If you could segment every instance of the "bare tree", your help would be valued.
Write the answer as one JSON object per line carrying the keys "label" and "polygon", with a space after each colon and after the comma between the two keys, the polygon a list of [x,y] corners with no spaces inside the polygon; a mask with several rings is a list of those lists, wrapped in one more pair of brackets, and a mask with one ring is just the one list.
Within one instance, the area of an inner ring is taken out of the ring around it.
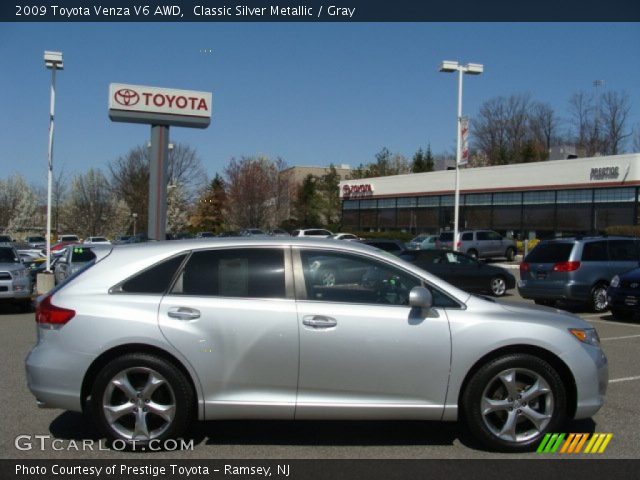
{"label": "bare tree", "polygon": [[85,236],[101,235],[113,219],[114,213],[114,205],[108,181],[102,172],[98,169],[90,169],[86,174],[75,176],[72,181],[68,200],[65,206],[65,212],[61,224],[68,229],[73,229],[75,233]]}
{"label": "bare tree", "polygon": [[601,117],[604,153],[614,155],[621,153],[624,143],[627,138],[631,136],[631,131],[626,131],[628,117],[630,110],[630,102],[629,95],[625,92],[616,92],[610,91],[603,94],[600,104],[600,117]]}
{"label": "bare tree", "polygon": [[557,141],[559,125],[559,120],[550,104],[535,102],[531,110],[529,122],[532,140],[538,151],[539,160],[544,160],[548,158],[549,151],[553,143]]}
{"label": "bare tree", "polygon": [[[110,163],[111,186],[114,194],[125,201],[131,210],[137,214],[138,225],[146,226],[148,221],[149,157],[149,149],[145,146],[139,146],[132,149],[124,156],[118,158]],[[188,202],[196,198],[198,193],[207,182],[207,177],[199,157],[194,149],[186,145],[176,143],[169,151],[167,171],[168,169],[168,176],[167,180],[170,185],[180,186]]]}
{"label": "bare tree", "polygon": [[632,152],[636,153],[640,153],[640,124],[636,125],[636,126],[634,130],[632,148]]}
{"label": "bare tree", "polygon": [[581,91],[572,95],[569,101],[569,110],[571,117],[571,133],[575,140],[576,147],[583,150],[587,156],[592,156],[600,151],[601,145],[599,127],[597,120],[597,109],[595,105],[593,97],[589,95],[585,92]]}
{"label": "bare tree", "polygon": [[274,214],[278,189],[278,168],[275,162],[264,156],[256,157],[243,157],[238,161],[233,157],[224,171],[227,188],[227,196],[229,204],[229,215],[232,226],[241,228],[252,227],[266,228],[275,222]]}

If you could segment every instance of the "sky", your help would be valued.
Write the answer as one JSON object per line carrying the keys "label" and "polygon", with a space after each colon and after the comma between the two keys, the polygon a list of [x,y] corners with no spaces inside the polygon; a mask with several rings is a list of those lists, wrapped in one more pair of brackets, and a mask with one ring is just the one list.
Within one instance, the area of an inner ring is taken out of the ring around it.
{"label": "sky", "polygon": [[5,24],[0,24],[0,56],[3,60],[0,81],[0,179],[18,172],[30,183],[46,186],[50,71],[44,68],[43,50],[63,51],[65,69],[57,75],[54,169],[70,177],[98,167],[107,173],[109,162],[149,140],[150,126],[110,122],[107,114],[108,84],[115,82],[214,92],[212,124],[205,130],[171,127],[170,141],[185,143],[196,149],[209,176],[222,173],[230,158],[262,154],[282,158],[290,165],[358,164],[372,161],[382,146],[410,158],[417,149],[430,144],[435,154],[455,148],[457,87],[456,75],[437,72],[442,59],[485,64],[483,75],[464,77],[463,113],[473,119],[482,103],[497,96],[526,92],[535,100],[549,103],[567,121],[569,96],[579,91],[593,92],[593,80],[604,80],[604,89],[629,92],[632,108],[629,126],[640,126],[640,24],[568,23],[219,23],[160,24],[82,23]]}

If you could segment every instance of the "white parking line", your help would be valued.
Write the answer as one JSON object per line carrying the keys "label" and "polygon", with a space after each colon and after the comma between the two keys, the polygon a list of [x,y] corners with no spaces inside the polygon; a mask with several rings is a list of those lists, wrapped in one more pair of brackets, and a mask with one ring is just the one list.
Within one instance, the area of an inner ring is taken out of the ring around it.
{"label": "white parking line", "polygon": [[614,379],[609,380],[609,383],[616,383],[630,381],[636,380],[640,380],[640,376],[635,376],[631,377],[627,377]]}
{"label": "white parking line", "polygon": [[593,323],[600,323],[612,325],[626,326],[627,327],[640,328],[640,324],[633,324],[620,322],[605,320],[600,320],[591,318],[587,316],[582,316],[581,318]]}
{"label": "white parking line", "polygon": [[626,336],[612,337],[602,338],[601,341],[614,340],[619,340],[623,339],[636,338],[640,337],[640,335],[630,335]]}

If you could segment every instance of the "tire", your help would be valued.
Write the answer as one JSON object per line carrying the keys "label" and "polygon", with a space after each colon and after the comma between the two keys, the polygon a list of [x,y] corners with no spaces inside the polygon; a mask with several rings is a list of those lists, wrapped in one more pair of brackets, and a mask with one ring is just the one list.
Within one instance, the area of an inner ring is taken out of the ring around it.
{"label": "tire", "polygon": [[509,354],[490,361],[474,373],[461,396],[463,416],[471,433],[484,445],[493,450],[511,452],[522,452],[534,450],[547,432],[559,431],[566,419],[566,389],[557,371],[547,362],[535,356],[527,354]]}
{"label": "tire", "polygon": [[498,297],[503,296],[506,292],[507,288],[505,279],[502,276],[498,275],[491,278],[490,283],[490,290],[493,296]]}
{"label": "tire", "polygon": [[633,313],[627,310],[622,310],[614,308],[611,308],[611,313],[614,318],[614,319],[629,320],[633,318]]}
{"label": "tire", "polygon": [[476,259],[478,258],[478,254],[477,250],[473,249],[471,249],[467,251],[467,255],[468,255],[473,258]]}
{"label": "tire", "polygon": [[153,440],[155,445],[161,447],[164,440],[181,436],[191,424],[195,414],[195,398],[193,390],[185,375],[173,364],[155,355],[138,353],[124,355],[109,362],[98,374],[92,388],[91,397],[91,408],[98,427],[109,439],[122,441],[131,449],[144,448]]}
{"label": "tire", "polygon": [[545,300],[537,299],[533,302],[537,305],[549,306],[553,306],[554,305],[554,301],[552,300]]}
{"label": "tire", "polygon": [[506,260],[510,262],[511,262],[514,260],[515,256],[515,249],[512,247],[508,247],[505,253]]}
{"label": "tire", "polygon": [[589,305],[590,310],[596,313],[602,313],[608,310],[607,291],[607,285],[604,283],[600,283],[595,285],[591,291]]}

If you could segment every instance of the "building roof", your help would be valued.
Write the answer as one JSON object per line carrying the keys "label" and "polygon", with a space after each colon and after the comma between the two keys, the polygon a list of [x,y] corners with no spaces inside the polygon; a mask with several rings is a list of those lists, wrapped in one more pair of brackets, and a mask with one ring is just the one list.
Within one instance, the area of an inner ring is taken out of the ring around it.
{"label": "building roof", "polygon": [[[464,168],[459,170],[460,191],[464,193],[582,188],[640,185],[640,153],[631,154],[518,164],[473,168]],[[455,170],[440,171],[340,181],[340,198],[353,198],[411,196],[430,194],[446,194],[453,193],[455,188]],[[354,188],[368,192],[364,194],[349,194],[349,190]],[[369,187],[357,188],[364,185]]]}

